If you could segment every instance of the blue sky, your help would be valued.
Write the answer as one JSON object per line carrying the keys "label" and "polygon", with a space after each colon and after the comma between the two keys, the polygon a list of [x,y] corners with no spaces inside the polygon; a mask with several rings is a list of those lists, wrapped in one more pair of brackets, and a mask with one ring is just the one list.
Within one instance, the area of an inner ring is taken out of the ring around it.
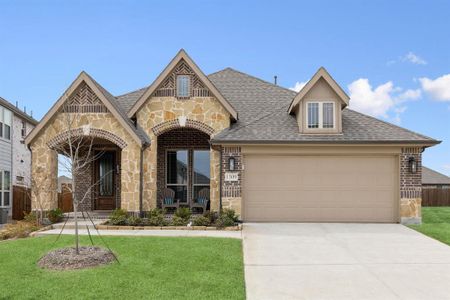
{"label": "blue sky", "polygon": [[304,1],[34,1],[0,0],[0,96],[33,110],[34,116],[40,119],[79,73],[83,69],[112,93],[116,95],[149,85],[180,48],[185,48],[206,74],[228,67],[234,68],[270,81],[277,75],[280,84],[286,87],[295,87],[308,80],[320,66],[324,66],[351,97],[351,107],[443,141],[441,145],[425,150],[424,164],[450,175],[450,17],[450,1]]}

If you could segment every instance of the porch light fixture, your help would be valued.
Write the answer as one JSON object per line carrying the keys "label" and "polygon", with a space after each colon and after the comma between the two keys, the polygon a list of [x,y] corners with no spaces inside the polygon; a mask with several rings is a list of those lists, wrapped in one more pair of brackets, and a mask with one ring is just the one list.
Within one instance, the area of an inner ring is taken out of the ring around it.
{"label": "porch light fixture", "polygon": [[180,116],[179,118],[178,116],[178,121],[180,126],[183,127],[187,126],[186,125],[187,117],[185,116]]}
{"label": "porch light fixture", "polygon": [[417,171],[417,162],[415,158],[413,157],[409,157],[408,163],[409,165],[409,169],[411,173],[415,174]]}
{"label": "porch light fixture", "polygon": [[234,171],[235,169],[235,159],[234,157],[230,157],[228,163],[229,171]]}

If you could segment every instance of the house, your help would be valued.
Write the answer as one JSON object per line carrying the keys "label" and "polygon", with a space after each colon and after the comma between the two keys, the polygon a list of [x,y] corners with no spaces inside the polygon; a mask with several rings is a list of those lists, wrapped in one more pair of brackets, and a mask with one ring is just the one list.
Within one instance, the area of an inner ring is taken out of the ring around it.
{"label": "house", "polygon": [[9,215],[12,215],[13,195],[13,187],[30,187],[31,169],[31,152],[26,146],[24,141],[26,136],[38,123],[34,118],[4,99],[0,97],[0,207],[9,209]]}
{"label": "house", "polygon": [[[292,222],[360,222],[417,223],[421,221],[421,153],[428,147],[438,144],[436,140],[349,109],[349,97],[324,68],[320,68],[299,93],[229,68],[206,76],[185,51],[181,50],[149,86],[123,95],[114,96],[86,73],[82,72],[27,137],[26,142],[32,152],[32,173],[37,182],[52,178],[52,184],[56,185],[58,145],[66,143],[68,137],[94,137],[103,154],[76,180],[78,186],[87,188],[94,182],[100,182],[80,206],[83,210],[108,210],[120,207],[137,214],[161,206],[163,190],[170,189],[175,191],[177,201],[186,206],[195,201],[200,190],[207,188],[210,192],[210,209],[233,208],[239,213],[243,221]],[[39,201],[45,209],[53,209],[57,204],[56,195],[48,191],[33,199],[34,208]],[[64,119],[75,112],[84,115],[70,128],[65,127]],[[203,176],[194,176],[194,172],[200,172]],[[102,172],[109,175],[100,178]]]}
{"label": "house", "polygon": [[422,188],[425,189],[450,189],[450,177],[431,169],[424,166],[422,166]]}

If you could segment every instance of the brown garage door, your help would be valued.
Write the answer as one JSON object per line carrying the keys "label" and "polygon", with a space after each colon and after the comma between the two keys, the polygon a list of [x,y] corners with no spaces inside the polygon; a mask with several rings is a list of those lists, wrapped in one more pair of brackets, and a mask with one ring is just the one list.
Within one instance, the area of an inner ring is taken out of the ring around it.
{"label": "brown garage door", "polygon": [[244,221],[280,221],[303,222],[398,222],[397,195],[398,178],[397,161],[396,156],[292,156],[252,155],[248,154],[244,158],[245,169],[243,187]]}

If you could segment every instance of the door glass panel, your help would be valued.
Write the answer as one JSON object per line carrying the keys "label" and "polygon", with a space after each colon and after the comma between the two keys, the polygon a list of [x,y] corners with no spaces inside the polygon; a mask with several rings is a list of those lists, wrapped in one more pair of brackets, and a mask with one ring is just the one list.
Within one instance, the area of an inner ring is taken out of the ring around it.
{"label": "door glass panel", "polygon": [[100,196],[113,196],[113,187],[114,157],[113,153],[104,153],[99,159],[99,192]]}

